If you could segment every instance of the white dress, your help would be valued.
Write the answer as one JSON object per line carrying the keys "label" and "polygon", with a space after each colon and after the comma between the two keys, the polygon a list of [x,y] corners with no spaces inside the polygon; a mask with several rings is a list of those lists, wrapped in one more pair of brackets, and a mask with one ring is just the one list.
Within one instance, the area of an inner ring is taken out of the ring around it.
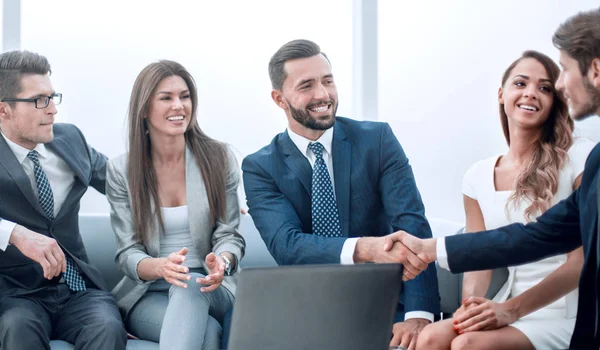
{"label": "white dress", "polygon": [[[517,222],[526,223],[524,211],[532,203],[528,200],[521,200],[515,209],[514,202],[510,203],[507,210],[506,203],[514,191],[495,191],[494,174],[496,163],[501,155],[497,155],[475,163],[464,176],[462,194],[477,200],[482,212],[486,229],[489,230]],[[577,308],[577,289],[547,306],[524,317],[511,324],[527,336],[536,349],[559,349],[568,348],[574,327]],[[565,262],[567,258],[566,254],[544,259],[540,261],[514,267],[509,267],[509,278],[493,300],[498,302],[502,302],[509,298],[520,294],[536,285]],[[586,159],[595,145],[592,141],[577,137],[568,152],[568,158],[559,175],[558,189],[553,198],[553,205],[566,198],[573,192],[572,188],[575,180],[583,171]]]}

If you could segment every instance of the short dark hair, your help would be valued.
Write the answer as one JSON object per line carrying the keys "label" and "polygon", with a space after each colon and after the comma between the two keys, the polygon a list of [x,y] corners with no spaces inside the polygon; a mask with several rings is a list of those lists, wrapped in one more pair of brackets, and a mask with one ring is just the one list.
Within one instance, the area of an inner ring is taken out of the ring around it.
{"label": "short dark hair", "polygon": [[38,74],[42,75],[51,74],[51,67],[46,57],[39,54],[28,51],[15,50],[0,54],[0,98],[13,98],[22,90],[21,80],[24,74]]}
{"label": "short dark hair", "polygon": [[309,40],[301,39],[297,39],[289,42],[282,46],[271,58],[269,62],[269,75],[273,89],[281,90],[287,75],[284,68],[285,62],[295,59],[312,57],[316,55],[321,54],[329,61],[325,53],[321,52],[320,47],[315,43]]}
{"label": "short dark hair", "polygon": [[559,26],[553,37],[553,44],[560,50],[564,51],[571,57],[577,61],[582,74],[586,75],[592,61],[596,58],[600,58],[600,7],[589,11],[581,12],[569,18]]}

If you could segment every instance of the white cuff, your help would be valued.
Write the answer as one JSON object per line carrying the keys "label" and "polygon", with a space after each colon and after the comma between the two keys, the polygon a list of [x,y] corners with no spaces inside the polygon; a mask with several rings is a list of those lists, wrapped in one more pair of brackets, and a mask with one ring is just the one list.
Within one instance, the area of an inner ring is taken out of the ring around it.
{"label": "white cuff", "polygon": [[410,312],[406,312],[405,315],[405,321],[410,319],[419,318],[426,319],[433,323],[434,319],[434,314],[429,312],[421,311],[414,311]]}
{"label": "white cuff", "polygon": [[0,220],[0,250],[5,251],[9,243],[10,238],[13,231],[16,225],[16,223],[6,220]]}
{"label": "white cuff", "polygon": [[445,237],[441,237],[437,239],[436,246],[436,250],[438,265],[443,268],[450,271],[447,254],[445,242]]}
{"label": "white cuff", "polygon": [[340,264],[349,265],[351,265],[355,263],[353,259],[354,254],[357,242],[358,241],[360,237],[356,237],[354,238],[349,238],[345,240],[340,256]]}

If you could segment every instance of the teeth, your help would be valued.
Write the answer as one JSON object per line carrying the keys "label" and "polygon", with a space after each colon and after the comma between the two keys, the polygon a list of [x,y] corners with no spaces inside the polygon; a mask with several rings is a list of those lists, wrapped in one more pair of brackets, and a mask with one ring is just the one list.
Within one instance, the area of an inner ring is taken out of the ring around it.
{"label": "teeth", "polygon": [[527,105],[520,105],[519,107],[522,109],[533,111],[537,111],[538,109],[535,107]]}
{"label": "teeth", "polygon": [[325,112],[328,108],[330,106],[326,105],[323,105],[325,106],[314,107],[310,108],[311,111],[316,112]]}
{"label": "teeth", "polygon": [[183,120],[184,118],[184,116],[174,116],[166,118],[170,121],[176,121]]}

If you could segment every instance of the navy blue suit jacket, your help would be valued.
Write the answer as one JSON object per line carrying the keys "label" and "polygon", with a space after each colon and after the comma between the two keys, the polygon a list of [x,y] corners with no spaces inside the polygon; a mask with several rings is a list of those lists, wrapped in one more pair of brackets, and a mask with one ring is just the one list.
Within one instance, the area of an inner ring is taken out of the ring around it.
{"label": "navy blue suit jacket", "polygon": [[600,344],[599,334],[600,328],[598,315],[600,291],[598,281],[600,246],[598,240],[599,227],[598,222],[600,174],[600,145],[597,145],[592,151],[586,163],[580,188],[568,198],[560,202],[536,219],[538,221],[527,225],[515,224],[486,232],[446,237],[446,246],[449,265],[452,272],[459,272],[490,269],[506,266],[512,266],[539,260],[549,256],[566,253],[583,245],[585,260],[579,284],[579,298],[577,319],[570,347],[576,349],[598,348]]}
{"label": "navy blue suit jacket", "polygon": [[[336,199],[340,217],[342,238],[328,238],[312,234],[311,200],[312,169],[309,162],[292,141],[287,132],[277,135],[269,145],[245,158],[242,165],[244,184],[250,214],[266,245],[279,265],[339,263],[343,244],[348,237],[381,236],[399,230],[410,232],[421,238],[431,238],[431,230],[424,214],[424,208],[407,157],[388,124],[376,122],[357,121],[337,116],[333,131],[332,156]],[[413,280],[404,283],[403,294],[404,311],[426,311],[437,315],[440,311],[439,294],[435,266],[431,266]]]}

